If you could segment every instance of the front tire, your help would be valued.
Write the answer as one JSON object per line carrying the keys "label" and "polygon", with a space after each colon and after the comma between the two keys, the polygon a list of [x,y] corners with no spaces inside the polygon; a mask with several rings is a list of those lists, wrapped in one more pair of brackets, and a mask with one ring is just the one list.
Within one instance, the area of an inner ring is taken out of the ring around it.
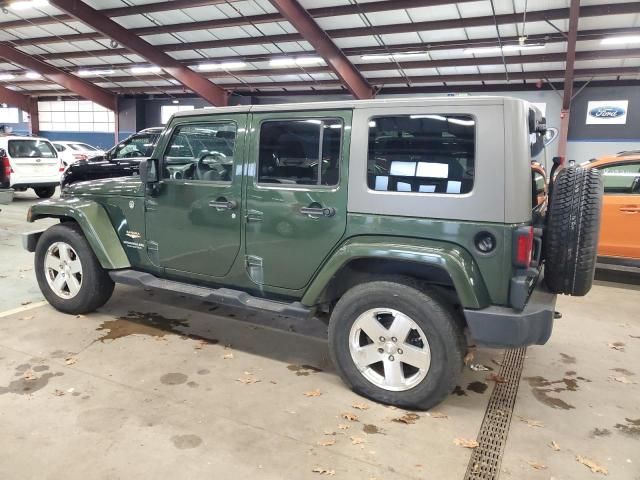
{"label": "front tire", "polygon": [[81,314],[91,312],[105,304],[111,296],[114,288],[114,284],[107,272],[103,269],[77,223],[69,222],[51,227],[44,232],[38,241],[35,253],[34,268],[40,289],[47,300],[54,308],[65,313],[74,314]]}
{"label": "front tire", "polygon": [[465,344],[462,331],[449,307],[432,291],[419,289],[408,278],[406,282],[376,281],[358,285],[347,291],[337,303],[332,313],[329,326],[329,348],[331,357],[342,379],[357,393],[376,401],[405,408],[427,410],[444,400],[454,389],[462,369]]}
{"label": "front tire", "polygon": [[55,186],[51,187],[34,187],[34,191],[39,198],[44,198],[42,199],[50,198],[54,195],[56,188]]}

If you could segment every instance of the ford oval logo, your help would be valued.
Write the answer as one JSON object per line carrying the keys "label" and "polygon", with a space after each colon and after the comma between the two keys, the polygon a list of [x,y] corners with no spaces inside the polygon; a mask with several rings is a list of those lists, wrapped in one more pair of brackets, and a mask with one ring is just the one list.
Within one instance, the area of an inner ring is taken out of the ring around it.
{"label": "ford oval logo", "polygon": [[589,113],[590,116],[596,118],[617,118],[625,114],[625,109],[620,107],[610,106],[603,106],[601,107],[597,107],[590,110]]}

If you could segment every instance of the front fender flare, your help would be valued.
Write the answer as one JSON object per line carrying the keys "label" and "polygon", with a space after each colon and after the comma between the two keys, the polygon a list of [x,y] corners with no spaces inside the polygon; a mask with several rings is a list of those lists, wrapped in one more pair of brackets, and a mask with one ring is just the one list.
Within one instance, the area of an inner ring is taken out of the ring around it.
{"label": "front fender flare", "polygon": [[490,304],[490,297],[478,266],[469,253],[461,247],[450,243],[398,237],[384,237],[362,236],[349,239],[336,249],[317,274],[303,296],[301,303],[308,306],[313,305],[320,299],[323,291],[332,279],[346,264],[355,259],[369,258],[421,263],[443,269],[450,277],[459,299],[464,308],[476,309],[485,307]]}
{"label": "front fender flare", "polygon": [[44,201],[32,206],[28,212],[27,221],[32,222],[44,218],[72,219],[80,226],[86,238],[103,268],[108,269],[120,269],[130,267],[130,263],[117,234],[105,209],[97,202],[76,197]]}

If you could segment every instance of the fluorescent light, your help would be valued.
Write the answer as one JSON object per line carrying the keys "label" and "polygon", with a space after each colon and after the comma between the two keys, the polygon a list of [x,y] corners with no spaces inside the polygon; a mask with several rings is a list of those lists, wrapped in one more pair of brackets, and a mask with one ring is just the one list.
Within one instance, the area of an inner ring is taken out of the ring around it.
{"label": "fluorescent light", "polygon": [[179,104],[179,100],[175,99],[171,102],[174,104]]}
{"label": "fluorescent light", "polygon": [[302,66],[322,63],[325,61],[319,57],[284,57],[282,58],[275,58],[270,60],[270,65],[273,67]]}
{"label": "fluorescent light", "polygon": [[0,74],[0,81],[6,81],[15,78],[15,75],[14,75],[10,73],[3,73],[5,74]]}
{"label": "fluorescent light", "polygon": [[374,54],[362,55],[361,59],[365,61],[388,60],[406,60],[416,58],[422,58],[428,56],[428,52],[402,52],[404,53],[382,54]]}
{"label": "fluorescent light", "polygon": [[78,76],[85,77],[98,76],[111,75],[115,73],[115,71],[113,70],[89,70],[83,69],[85,70],[79,70],[77,73]]}
{"label": "fluorescent light", "polygon": [[547,46],[544,44],[526,44],[522,45],[518,44],[511,45],[484,47],[475,47],[464,49],[464,53],[469,54],[476,54],[500,52],[509,52],[516,51],[531,50],[544,48]]}
{"label": "fluorescent light", "polygon": [[26,72],[25,76],[29,79],[38,79],[42,78],[42,75],[37,72],[31,71],[27,72]]}
{"label": "fluorescent light", "polygon": [[246,62],[224,62],[222,63],[207,63],[199,64],[195,67],[200,71],[212,71],[219,70],[240,69],[246,67]]}
{"label": "fluorescent light", "polygon": [[157,73],[161,72],[162,68],[155,66],[140,66],[136,67],[132,67],[130,70],[131,73],[136,74],[153,73]]}
{"label": "fluorescent light", "polygon": [[20,11],[21,10],[26,10],[32,8],[36,8],[45,7],[49,5],[48,0],[25,0],[21,1],[15,1],[8,5],[9,9]]}
{"label": "fluorescent light", "polygon": [[634,43],[640,43],[640,35],[628,35],[624,36],[611,37],[601,40],[601,44],[606,45],[616,45]]}

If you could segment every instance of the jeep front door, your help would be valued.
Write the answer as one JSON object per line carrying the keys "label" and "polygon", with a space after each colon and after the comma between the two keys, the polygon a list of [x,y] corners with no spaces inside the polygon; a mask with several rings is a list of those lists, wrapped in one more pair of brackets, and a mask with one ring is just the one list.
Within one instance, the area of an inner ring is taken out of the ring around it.
{"label": "jeep front door", "polygon": [[198,117],[197,122],[186,118],[178,119],[164,144],[159,145],[158,150],[162,152],[160,160],[160,180],[154,192],[148,192],[146,200],[146,222],[147,250],[150,260],[170,274],[185,275],[202,275],[210,277],[223,277],[228,273],[240,249],[242,168],[247,115]]}
{"label": "jeep front door", "polygon": [[253,114],[251,122],[252,134],[247,182],[246,227],[246,256],[247,270],[251,280],[257,284],[295,290],[305,287],[315,272],[343,236],[346,226],[347,180],[347,161],[350,139],[351,111],[346,111]]}

